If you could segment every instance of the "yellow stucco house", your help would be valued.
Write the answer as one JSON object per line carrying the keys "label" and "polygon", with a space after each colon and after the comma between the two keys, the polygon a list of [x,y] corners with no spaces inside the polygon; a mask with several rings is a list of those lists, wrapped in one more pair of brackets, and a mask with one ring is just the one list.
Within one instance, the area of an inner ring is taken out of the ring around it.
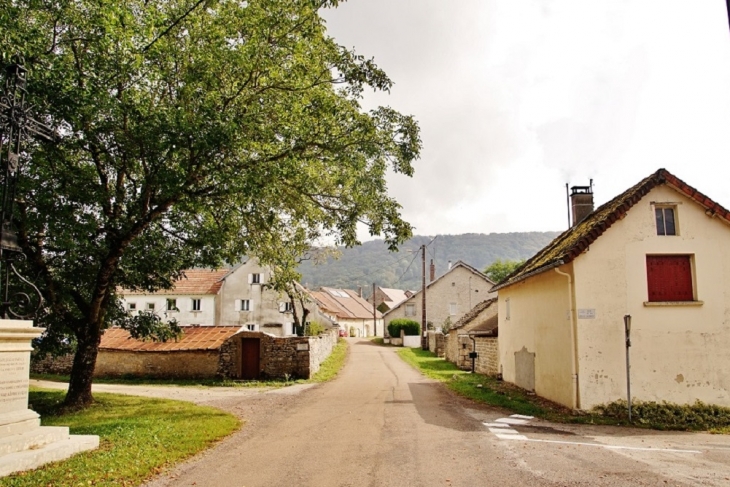
{"label": "yellow stucco house", "polygon": [[631,315],[631,392],[634,399],[690,403],[696,400],[730,407],[730,213],[723,207],[662,168],[592,212],[592,187],[573,187],[573,226],[492,289],[498,292],[500,370],[504,379],[573,409],[589,409],[596,405],[626,398],[627,381],[624,315]]}

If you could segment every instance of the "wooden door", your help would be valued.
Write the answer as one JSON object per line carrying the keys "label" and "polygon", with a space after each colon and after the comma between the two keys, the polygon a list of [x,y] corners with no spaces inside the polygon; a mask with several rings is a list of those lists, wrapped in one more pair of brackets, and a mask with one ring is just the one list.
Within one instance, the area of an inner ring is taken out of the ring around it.
{"label": "wooden door", "polygon": [[260,371],[260,338],[241,338],[240,357],[240,378],[246,380],[258,379]]}

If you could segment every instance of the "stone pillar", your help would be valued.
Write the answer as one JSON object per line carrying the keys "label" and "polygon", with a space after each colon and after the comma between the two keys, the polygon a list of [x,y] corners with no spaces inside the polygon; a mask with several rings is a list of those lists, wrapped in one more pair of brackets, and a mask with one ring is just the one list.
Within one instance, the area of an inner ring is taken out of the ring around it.
{"label": "stone pillar", "polygon": [[0,477],[16,472],[36,468],[46,463],[65,459],[76,453],[99,447],[99,437],[92,435],[69,435],[68,427],[40,427],[40,416],[28,408],[28,399],[31,341],[41,335],[44,329],[33,327],[32,321],[16,320],[0,320]]}

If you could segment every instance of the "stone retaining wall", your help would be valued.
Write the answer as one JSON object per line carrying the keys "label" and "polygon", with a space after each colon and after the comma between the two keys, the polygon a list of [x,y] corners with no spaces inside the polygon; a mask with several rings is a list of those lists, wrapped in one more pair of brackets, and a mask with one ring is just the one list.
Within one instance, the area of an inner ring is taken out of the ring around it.
{"label": "stone retaining wall", "polygon": [[498,337],[485,337],[475,336],[475,342],[474,344],[468,335],[458,335],[452,332],[447,338],[447,343],[446,347],[447,353],[446,359],[455,364],[459,369],[466,370],[471,370],[472,364],[469,354],[475,346],[478,355],[475,365],[476,372],[487,375],[495,376],[499,373],[498,354]]}
{"label": "stone retaining wall", "polygon": [[98,356],[94,376],[99,377],[112,377],[129,376],[184,379],[191,378],[214,378],[218,369],[219,350],[166,351],[162,352],[154,352],[146,351],[142,352],[101,350]]}
{"label": "stone retaining wall", "polygon": [[70,374],[73,362],[73,355],[69,354],[56,357],[47,354],[43,358],[33,357],[31,359],[31,373],[42,374],[51,374],[68,375]]}

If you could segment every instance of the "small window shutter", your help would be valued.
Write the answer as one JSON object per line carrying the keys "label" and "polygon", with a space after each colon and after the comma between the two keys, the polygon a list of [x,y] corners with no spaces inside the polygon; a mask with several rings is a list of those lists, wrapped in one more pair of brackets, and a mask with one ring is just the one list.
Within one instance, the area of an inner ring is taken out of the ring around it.
{"label": "small window shutter", "polygon": [[261,274],[260,272],[260,284],[264,284],[266,283],[266,279],[265,274],[263,271]]}
{"label": "small window shutter", "polygon": [[663,255],[661,256],[647,256],[647,269],[648,297],[650,302],[673,301],[690,301],[694,299],[693,292],[690,257],[686,255]]}
{"label": "small window shutter", "polygon": [[251,284],[253,283],[253,274],[248,274],[248,283]]}
{"label": "small window shutter", "polygon": [[234,308],[236,310],[241,310],[241,301],[240,299],[236,299],[235,301]]}
{"label": "small window shutter", "polygon": [[284,312],[285,310],[286,303],[284,302],[280,302],[279,305],[279,312]]}

